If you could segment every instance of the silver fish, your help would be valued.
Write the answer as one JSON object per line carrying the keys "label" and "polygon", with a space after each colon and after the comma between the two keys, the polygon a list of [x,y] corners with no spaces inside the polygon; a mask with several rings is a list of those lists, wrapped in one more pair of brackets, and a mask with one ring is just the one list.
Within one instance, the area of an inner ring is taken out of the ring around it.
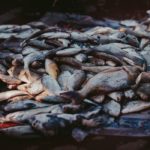
{"label": "silver fish", "polygon": [[71,77],[71,73],[68,71],[65,71],[61,72],[61,73],[58,77],[58,81],[63,91],[64,90],[68,90],[69,78]]}
{"label": "silver fish", "polygon": [[45,89],[51,94],[54,93],[52,94],[56,94],[60,92],[61,90],[61,89],[57,81],[58,80],[53,79],[52,77],[48,75],[44,75],[42,78],[42,83]]}
{"label": "silver fish", "polygon": [[105,45],[101,45],[94,48],[97,51],[102,52],[107,54],[112,55],[122,60],[123,62],[126,57],[127,59],[132,61],[132,64],[128,61],[129,64],[133,65],[137,65],[143,67],[145,65],[145,61],[135,50],[130,48],[126,49],[121,49],[113,44],[107,44]]}
{"label": "silver fish", "polygon": [[19,123],[28,121],[28,119],[35,115],[43,113],[61,113],[63,112],[61,106],[59,105],[56,105],[52,106],[40,108],[33,109],[29,110],[19,111],[11,113],[10,113],[4,117],[1,118],[1,121],[4,122],[12,122]]}
{"label": "silver fish", "polygon": [[140,69],[136,67],[127,67],[127,66],[124,68],[117,68],[104,71],[100,73],[99,73],[90,79],[88,81],[84,86],[82,89],[77,92],[73,91],[60,93],[60,95],[66,98],[70,99],[74,102],[76,101],[78,102],[82,100],[83,98],[87,97],[87,95],[93,92],[100,92],[101,94],[113,92],[113,91],[124,90],[127,88],[128,88],[134,84],[136,78],[140,73]]}
{"label": "silver fish", "polygon": [[122,101],[124,97],[124,93],[120,91],[116,91],[118,92],[113,92],[108,94],[109,97],[118,102]]}
{"label": "silver fish", "polygon": [[86,77],[85,72],[81,70],[75,70],[73,74],[69,77],[68,82],[68,90],[76,90],[80,88],[81,87],[81,83],[82,84]]}
{"label": "silver fish", "polygon": [[134,100],[136,101],[131,101],[129,102],[125,105],[124,106],[121,112],[123,114],[132,113],[137,112],[150,108],[150,102],[146,102],[138,100]]}
{"label": "silver fish", "polygon": [[78,53],[80,54],[76,54],[75,57],[78,61],[82,62],[86,62],[87,60],[87,55],[82,53]]}
{"label": "silver fish", "polygon": [[77,54],[81,52],[83,49],[79,47],[78,48],[74,47],[76,48],[72,47],[74,48],[67,48],[57,52],[56,55],[59,56],[72,56]]}
{"label": "silver fish", "polygon": [[112,116],[117,117],[120,115],[121,109],[121,105],[118,103],[112,100],[111,101],[105,104],[104,104],[103,108],[104,112],[105,112]]}
{"label": "silver fish", "polygon": [[3,110],[7,112],[13,112],[23,110],[31,109],[40,108],[48,106],[48,104],[45,104],[31,100],[27,100],[29,99],[26,100],[14,102],[11,102],[7,104],[3,107]]}

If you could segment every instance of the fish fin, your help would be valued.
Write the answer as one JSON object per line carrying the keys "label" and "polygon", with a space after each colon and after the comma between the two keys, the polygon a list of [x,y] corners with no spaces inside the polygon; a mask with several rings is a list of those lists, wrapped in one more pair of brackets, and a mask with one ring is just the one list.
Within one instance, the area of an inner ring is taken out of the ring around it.
{"label": "fish fin", "polygon": [[77,92],[73,91],[70,91],[66,92],[60,93],[60,96],[66,99],[71,100],[73,104],[80,104],[83,99],[83,97]]}

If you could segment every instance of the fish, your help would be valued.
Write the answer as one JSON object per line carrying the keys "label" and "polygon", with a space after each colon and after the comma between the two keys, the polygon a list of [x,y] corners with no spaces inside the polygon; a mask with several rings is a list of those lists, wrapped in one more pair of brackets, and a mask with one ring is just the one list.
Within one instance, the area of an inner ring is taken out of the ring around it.
{"label": "fish", "polygon": [[103,109],[103,111],[107,113],[112,116],[117,117],[120,115],[121,111],[121,105],[117,102],[113,101],[115,100],[110,100],[108,103],[104,104]]}
{"label": "fish", "polygon": [[55,47],[65,47],[63,48],[70,46],[68,45],[72,42],[70,40],[62,38],[58,38],[60,39],[47,39],[45,42],[50,45],[53,45]]}
{"label": "fish", "polygon": [[70,127],[75,124],[84,126],[88,127],[93,125],[92,124],[91,120],[88,121],[87,119],[91,116],[95,114],[98,114],[100,110],[99,106],[98,108],[94,109],[93,108],[90,114],[89,114],[87,110],[86,114],[87,113],[86,117],[88,118],[84,118],[85,114],[80,113],[78,114],[68,114],[64,113],[52,114],[47,113],[39,114],[34,116],[29,119],[29,123],[31,124],[33,128],[39,131],[45,135],[52,136],[61,134],[63,130]]}
{"label": "fish", "polygon": [[53,60],[47,59],[45,61],[45,69],[48,74],[54,79],[57,79],[59,73],[59,69],[57,65]]}
{"label": "fish", "polygon": [[56,94],[60,92],[61,90],[59,83],[58,84],[57,80],[53,79],[50,75],[43,75],[42,79],[42,83],[43,85],[45,90],[47,90],[49,94]]}
{"label": "fish", "polygon": [[53,59],[57,62],[63,64],[61,63],[66,64],[80,69],[82,65],[83,64],[74,58],[70,57],[56,57]]}
{"label": "fish", "polygon": [[21,84],[22,81],[14,77],[9,77],[11,76],[5,75],[0,73],[0,80],[5,83],[8,84],[17,85]]}
{"label": "fish", "polygon": [[81,70],[75,70],[73,74],[68,78],[68,90],[76,90],[80,88],[82,83],[83,83],[86,77],[85,72]]}
{"label": "fish", "polygon": [[39,49],[31,46],[25,46],[24,48],[23,46],[22,55],[24,55],[25,56],[29,54],[34,53],[39,51]]}
{"label": "fish", "polygon": [[130,19],[128,20],[124,20],[120,21],[120,24],[128,27],[134,27],[138,25],[138,22],[135,20]]}
{"label": "fish", "polygon": [[90,72],[97,73],[107,70],[111,69],[115,69],[115,67],[111,66],[82,66],[82,70]]}
{"label": "fish", "polygon": [[114,67],[118,65],[114,62],[110,60],[107,60],[106,63],[106,65]]}
{"label": "fish", "polygon": [[123,114],[132,113],[137,112],[150,108],[150,102],[148,102],[137,100],[133,100],[135,101],[130,101],[125,105],[124,106],[121,112]]}
{"label": "fish", "polygon": [[101,72],[97,74],[93,77],[87,81],[87,82],[81,90],[77,91],[75,91],[61,92],[60,95],[61,96],[68,99],[72,100],[73,103],[81,103],[81,101],[91,93],[95,92],[99,92],[99,94],[109,93],[120,90],[124,90],[135,84],[135,80],[140,73],[141,71],[141,69],[137,67],[133,67],[127,66],[126,67],[118,68],[108,70]]}
{"label": "fish", "polygon": [[136,94],[143,100],[149,100],[150,96],[150,83],[143,83],[141,84],[140,84],[138,88],[136,90]]}
{"label": "fish", "polygon": [[95,95],[97,96],[92,96],[91,99],[95,102],[100,103],[100,104],[104,102],[105,98],[105,95]]}
{"label": "fish", "polygon": [[80,47],[75,48],[77,47],[70,47],[72,48],[67,48],[57,52],[56,53],[57,56],[72,56],[77,54],[81,52],[82,51],[84,50]]}
{"label": "fish", "polygon": [[42,78],[38,79],[40,80],[37,80],[26,87],[27,92],[31,94],[31,95],[35,95],[39,94],[44,91],[44,86],[42,82]]}
{"label": "fish", "polygon": [[50,45],[49,46],[46,42],[45,44],[45,40],[29,39],[31,40],[28,41],[28,45],[33,47],[37,47],[39,49],[45,49],[43,50],[48,49],[46,50],[50,49],[50,50],[54,48],[54,46]]}
{"label": "fish", "polygon": [[42,102],[44,102],[52,104],[62,103],[66,103],[68,101],[66,100],[60,96],[56,95],[51,95],[53,96],[47,96],[43,97]]}
{"label": "fish", "polygon": [[20,95],[22,96],[17,96],[13,97],[6,101],[11,102],[15,102],[22,101],[28,99],[32,99],[34,98],[30,95]]}
{"label": "fish", "polygon": [[44,60],[46,56],[48,53],[48,51],[43,51],[45,52],[36,52],[29,54],[28,55],[24,57],[23,62],[24,60],[24,68],[28,69],[30,64],[34,62],[34,61],[43,60]]}
{"label": "fish", "polygon": [[60,38],[66,38],[66,39],[70,37],[70,34],[65,32],[48,32],[43,34],[42,33],[41,38],[53,39]]}
{"label": "fish", "polygon": [[62,71],[60,75],[58,77],[58,82],[60,85],[61,89],[66,91],[67,89],[68,91],[68,87],[69,85],[68,86],[69,82],[69,78],[70,78],[72,74],[71,75],[70,71]]}
{"label": "fish", "polygon": [[42,62],[38,61],[34,61],[31,65],[31,68],[37,69],[43,66]]}
{"label": "fish", "polygon": [[14,66],[10,68],[9,68],[7,72],[8,72],[8,74],[12,77],[14,77],[22,81],[23,82],[27,83],[31,83],[37,80],[41,77],[40,75],[34,72],[30,71],[30,75],[31,75],[29,80],[28,74],[27,76],[25,73],[23,67],[19,66]]}
{"label": "fish", "polygon": [[27,93],[22,91],[16,90],[12,90],[10,91],[0,92],[0,100],[1,102],[9,99],[13,97],[18,96],[27,95]]}
{"label": "fish", "polygon": [[108,98],[109,97],[114,100],[118,102],[121,102],[122,101],[124,97],[124,93],[120,91],[116,91],[118,92],[113,92],[108,94]]}
{"label": "fish", "polygon": [[130,100],[135,98],[135,92],[131,89],[124,91],[124,95],[126,99],[130,99]]}
{"label": "fish", "polygon": [[[94,50],[100,52],[108,54],[118,58],[121,60],[126,62],[130,65],[135,65],[143,67],[145,66],[145,61],[142,56],[135,51],[135,50],[130,48],[122,49],[118,47],[113,44],[107,44],[105,45],[101,45],[94,48]],[[130,60],[131,61],[133,62],[131,64]],[[129,59],[130,61],[126,61]]]}
{"label": "fish", "polygon": [[21,84],[17,86],[17,89],[21,91],[27,92],[27,89],[29,85],[28,83],[24,83],[26,84]]}
{"label": "fish", "polygon": [[32,127],[36,130],[40,132],[44,135],[49,136],[55,136],[61,134],[64,130],[68,128],[68,125],[70,125],[69,121],[65,119],[55,116],[57,115],[43,114],[38,114],[40,115],[36,115],[29,119],[29,122]]}
{"label": "fish", "polygon": [[136,82],[136,86],[138,86],[140,84],[145,83],[149,83],[150,81],[150,72],[143,72],[137,77]]}
{"label": "fish", "polygon": [[103,59],[97,58],[92,56],[88,56],[88,61],[96,66],[104,66],[105,64],[105,60]]}
{"label": "fish", "polygon": [[20,111],[10,113],[3,117],[1,119],[2,122],[8,122],[21,123],[28,122],[28,119],[38,114],[45,113],[62,113],[63,111],[60,105],[56,105],[52,106],[47,106],[49,107],[45,106],[47,107],[33,109]]}
{"label": "fish", "polygon": [[76,68],[73,67],[68,65],[62,64],[64,65],[60,65],[60,67],[59,67],[61,71],[61,72],[68,71],[72,74]]}
{"label": "fish", "polygon": [[75,59],[82,63],[82,62],[86,62],[87,60],[88,59],[86,54],[80,53],[75,55]]}
{"label": "fish", "polygon": [[36,95],[35,100],[41,102],[42,102],[44,98],[50,95],[52,95],[54,94],[50,94],[48,91],[44,91],[40,93],[41,94]]}
{"label": "fish", "polygon": [[10,136],[10,137],[25,138],[40,138],[41,136],[35,132],[31,126],[29,125],[17,125],[15,126],[6,128],[0,129],[0,133],[4,135]]}
{"label": "fish", "polygon": [[3,107],[3,110],[6,112],[14,112],[18,111],[32,109],[45,107],[50,105],[46,104],[45,104],[32,100],[26,99],[26,100],[14,102],[11,102],[7,104]]}

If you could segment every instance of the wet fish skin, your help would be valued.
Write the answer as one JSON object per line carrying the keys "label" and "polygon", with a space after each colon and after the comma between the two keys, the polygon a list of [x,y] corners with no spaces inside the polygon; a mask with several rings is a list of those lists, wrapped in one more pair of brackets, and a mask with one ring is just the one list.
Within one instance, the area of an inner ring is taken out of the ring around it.
{"label": "wet fish skin", "polygon": [[37,115],[29,119],[29,123],[31,124],[33,128],[39,131],[45,135],[48,136],[53,136],[61,134],[68,126],[70,124],[69,121],[66,120],[58,117],[54,115],[46,114],[39,114],[41,115]]}
{"label": "wet fish skin", "polygon": [[8,114],[4,117],[1,118],[1,121],[4,122],[8,122],[21,123],[28,122],[28,118],[29,119],[33,116],[38,115],[36,114],[47,113],[62,113],[63,111],[61,107],[62,106],[56,105],[52,106],[48,106],[47,108],[47,106],[42,108],[38,108],[34,109],[21,111],[13,112]]}
{"label": "wet fish skin", "polygon": [[45,69],[46,71],[52,78],[57,79],[59,73],[59,69],[57,65],[53,60],[47,59],[45,61]]}
{"label": "wet fish skin", "polygon": [[30,95],[22,95],[24,96],[20,95],[22,96],[16,96],[9,99],[8,102],[15,102],[22,101],[28,99],[32,99],[34,98]]}
{"label": "wet fish skin", "polygon": [[82,70],[90,72],[97,73],[107,70],[112,69],[116,68],[115,67],[109,66],[82,66]]}
{"label": "wet fish skin", "polygon": [[105,95],[97,95],[90,98],[95,102],[100,103],[104,102],[105,98]]}
{"label": "wet fish skin", "polygon": [[53,79],[52,77],[48,75],[44,75],[42,78],[42,83],[44,87],[44,89],[46,89],[50,94],[54,93],[52,94],[56,94],[60,92],[61,90],[61,89],[57,81],[58,80]]}
{"label": "wet fish skin", "polygon": [[80,53],[75,55],[75,59],[81,62],[82,64],[82,62],[86,62],[87,60],[87,55],[83,54],[84,53]]}
{"label": "wet fish skin", "polygon": [[30,100],[26,99],[26,100],[14,102],[11,102],[5,105],[3,108],[5,112],[12,112],[24,110],[31,109],[40,108],[44,107],[49,106],[48,104],[44,104],[33,100]]}
{"label": "wet fish skin", "polygon": [[42,78],[38,80],[37,80],[26,87],[27,92],[28,92],[32,95],[36,95],[42,92],[43,90],[44,92],[44,87],[42,83]]}
{"label": "wet fish skin", "polygon": [[82,83],[83,83],[86,77],[85,72],[81,70],[75,70],[73,74],[72,74],[68,80],[69,81],[68,86],[68,90],[76,90],[80,88]]}
{"label": "wet fish skin", "polygon": [[34,47],[29,46],[25,46],[24,48],[23,46],[22,55],[24,55],[25,56],[32,53],[37,52],[38,52],[39,49]]}
{"label": "wet fish skin", "polygon": [[123,49],[122,51],[122,49],[118,47],[113,44],[107,44],[105,45],[101,45],[94,48],[94,50],[100,52],[108,54],[118,58],[122,60],[123,62],[123,58],[127,58],[133,61],[134,65],[137,65],[143,67],[145,65],[145,61],[135,50],[130,48],[126,49]]}
{"label": "wet fish skin", "polygon": [[[44,98],[50,95],[48,91],[44,90],[46,91],[41,92],[40,94],[36,95],[35,100],[41,102],[42,102]],[[52,95],[53,95],[53,94],[52,93]]]}
{"label": "wet fish skin", "polygon": [[37,52],[29,54],[25,57],[24,56],[23,62],[24,60],[24,69],[29,69],[29,65],[35,61],[42,60],[44,60],[46,56],[48,53],[48,51],[44,52],[45,53],[41,52]]}
{"label": "wet fish skin", "polygon": [[1,92],[0,95],[0,101],[8,100],[9,99],[16,96],[27,95],[27,93],[22,91],[16,90],[12,90],[10,91]]}
{"label": "wet fish skin", "polygon": [[100,73],[99,73],[90,79],[88,81],[81,90],[77,91],[72,91],[60,93],[60,95],[66,98],[72,100],[75,104],[77,101],[77,103],[81,102],[83,98],[84,98],[89,94],[93,92],[100,92],[101,94],[108,93],[118,90],[123,90],[128,88],[133,84],[134,84],[136,78],[140,73],[141,72],[139,68],[137,67],[126,67],[128,66],[121,68],[120,67],[113,69],[107,70]]}
{"label": "wet fish skin", "polygon": [[60,75],[58,77],[58,82],[60,85],[63,91],[64,89],[65,91],[68,90],[69,83],[69,79],[71,76],[71,75],[70,71],[62,71]]}
{"label": "wet fish skin", "polygon": [[137,86],[141,83],[145,83],[150,82],[150,72],[143,72],[137,77],[136,82],[136,86]]}
{"label": "wet fish skin", "polygon": [[15,85],[17,85],[22,84],[20,83],[23,82],[18,79],[17,78],[8,76],[9,75],[0,74],[0,80],[5,83]]}
{"label": "wet fish skin", "polygon": [[53,49],[54,47],[54,46],[46,44],[45,41],[46,40],[41,40],[41,41],[36,39],[32,39],[30,40],[29,40],[27,44],[30,46],[36,47],[40,49]]}
{"label": "wet fish skin", "polygon": [[81,62],[77,61],[75,58],[69,57],[58,57],[60,58],[56,57],[58,58],[53,59],[57,61],[55,62],[66,64],[80,69],[82,65]]}
{"label": "wet fish skin", "polygon": [[134,100],[136,101],[131,101],[126,104],[123,108],[121,112],[123,114],[132,113],[137,112],[150,108],[150,102],[146,102],[138,100]]}
{"label": "wet fish skin", "polygon": [[107,95],[109,96],[109,97],[118,102],[121,102],[122,101],[124,97],[124,93],[120,91],[116,91],[118,92],[113,92]]}
{"label": "wet fish skin", "polygon": [[105,112],[112,116],[117,117],[120,115],[121,109],[121,105],[118,103],[112,100],[111,101],[105,104],[104,104],[103,108],[104,112]]}
{"label": "wet fish skin", "polygon": [[130,100],[135,98],[135,92],[131,89],[124,91],[124,95],[126,99],[130,99]]}
{"label": "wet fish skin", "polygon": [[57,56],[72,56],[77,54],[81,52],[83,49],[79,47],[80,48],[73,47],[71,48],[67,48],[57,52],[56,53]]}
{"label": "wet fish skin", "polygon": [[144,83],[140,84],[136,91],[136,94],[143,100],[149,100],[150,96],[150,83]]}
{"label": "wet fish skin", "polygon": [[49,96],[43,97],[42,102],[44,102],[52,104],[62,103],[66,103],[68,101],[63,98],[57,95],[51,95],[53,96]]}

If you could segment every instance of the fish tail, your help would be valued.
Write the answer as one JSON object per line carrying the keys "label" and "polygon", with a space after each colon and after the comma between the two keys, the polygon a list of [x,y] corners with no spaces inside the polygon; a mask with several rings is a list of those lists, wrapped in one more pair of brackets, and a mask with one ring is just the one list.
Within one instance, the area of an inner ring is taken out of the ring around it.
{"label": "fish tail", "polygon": [[70,91],[66,92],[60,93],[60,96],[68,100],[71,100],[73,104],[77,105],[75,104],[81,104],[81,103],[83,99],[83,98],[78,92],[74,91]]}

